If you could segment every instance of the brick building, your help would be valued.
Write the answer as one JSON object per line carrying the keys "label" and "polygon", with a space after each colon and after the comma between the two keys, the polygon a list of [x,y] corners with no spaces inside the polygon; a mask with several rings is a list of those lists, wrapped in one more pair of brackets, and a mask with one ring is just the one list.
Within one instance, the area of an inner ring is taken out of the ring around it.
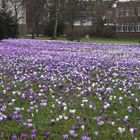
{"label": "brick building", "polygon": [[131,1],[119,2],[117,3],[116,12],[115,22],[116,24],[116,29],[117,33],[122,34],[136,34],[140,35],[140,0],[136,0],[138,1]]}
{"label": "brick building", "polygon": [[[109,9],[105,12],[103,17],[105,18],[106,22],[105,24],[106,26],[111,25],[111,26],[116,25],[116,30],[117,34],[137,35],[140,35],[140,0],[121,0],[116,3],[117,4],[112,5],[112,10],[111,8]],[[89,19],[91,20],[86,20],[88,21],[86,25],[85,23],[85,26],[89,26],[90,30],[93,30],[93,27],[96,28],[96,20],[94,20],[94,18]],[[76,25],[77,26],[79,25],[80,27],[80,22],[76,22],[75,26]],[[107,2],[110,0],[106,0]],[[89,18],[87,17],[86,17],[87,19]],[[89,23],[91,24],[88,24]]]}

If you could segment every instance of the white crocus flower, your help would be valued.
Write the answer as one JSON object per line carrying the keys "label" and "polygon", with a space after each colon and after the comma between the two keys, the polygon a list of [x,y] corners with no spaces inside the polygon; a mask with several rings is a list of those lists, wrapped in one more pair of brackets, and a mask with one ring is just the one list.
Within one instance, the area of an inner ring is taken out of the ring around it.
{"label": "white crocus flower", "polygon": [[119,127],[118,130],[120,134],[121,132],[121,134],[125,132],[125,128]]}

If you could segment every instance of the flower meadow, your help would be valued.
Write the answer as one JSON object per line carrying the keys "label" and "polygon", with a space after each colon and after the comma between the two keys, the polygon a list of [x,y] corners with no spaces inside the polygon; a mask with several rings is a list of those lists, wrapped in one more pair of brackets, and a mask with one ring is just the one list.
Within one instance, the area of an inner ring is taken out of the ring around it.
{"label": "flower meadow", "polygon": [[0,140],[75,140],[127,140],[140,140],[140,45],[102,44],[96,44],[56,41],[44,41],[24,39],[8,39],[0,42]]}

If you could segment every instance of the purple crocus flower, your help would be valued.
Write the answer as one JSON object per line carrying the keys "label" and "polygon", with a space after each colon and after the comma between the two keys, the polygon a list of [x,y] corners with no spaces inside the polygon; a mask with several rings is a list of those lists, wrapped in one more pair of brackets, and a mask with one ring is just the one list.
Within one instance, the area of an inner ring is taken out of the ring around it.
{"label": "purple crocus flower", "polygon": [[63,140],[68,140],[68,135],[63,135]]}
{"label": "purple crocus flower", "polygon": [[99,121],[98,125],[103,126],[104,125],[104,121]]}
{"label": "purple crocus flower", "polygon": [[31,138],[34,139],[37,137],[35,133],[33,133],[32,135],[31,133]]}
{"label": "purple crocus flower", "polygon": [[21,139],[25,140],[27,138],[27,134],[23,133],[22,133],[20,137]]}
{"label": "purple crocus flower", "polygon": [[131,128],[129,129],[132,134],[135,134],[138,130],[138,128]]}
{"label": "purple crocus flower", "polygon": [[81,140],[91,140],[91,138],[87,136],[82,136]]}
{"label": "purple crocus flower", "polygon": [[69,133],[72,137],[75,133],[75,131],[74,130],[70,130]]}
{"label": "purple crocus flower", "polygon": [[15,135],[13,135],[12,138],[12,140],[17,140],[17,136]]}
{"label": "purple crocus flower", "polygon": [[49,137],[50,133],[51,132],[46,132],[43,134],[47,137]]}
{"label": "purple crocus flower", "polygon": [[38,131],[34,129],[33,131],[32,129],[32,134],[34,134]]}
{"label": "purple crocus flower", "polygon": [[72,136],[75,138],[79,137],[78,136],[78,134],[74,133]]}

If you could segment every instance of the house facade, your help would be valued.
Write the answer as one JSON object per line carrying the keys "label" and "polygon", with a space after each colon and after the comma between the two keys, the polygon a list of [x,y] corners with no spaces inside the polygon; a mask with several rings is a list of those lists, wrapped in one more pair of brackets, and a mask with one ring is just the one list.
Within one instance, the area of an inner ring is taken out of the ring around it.
{"label": "house facade", "polygon": [[115,21],[114,19],[116,26],[116,32],[119,34],[125,34],[140,35],[140,1],[138,0],[139,1],[135,1],[119,2],[117,3],[116,12]]}
{"label": "house facade", "polygon": [[[113,5],[112,4],[112,8],[109,9],[105,12],[103,17],[105,20],[106,21],[105,26],[111,26],[115,25],[116,27],[116,33],[119,34],[136,35],[140,35],[140,0],[134,0],[128,1],[130,0],[123,1],[121,0],[119,1]],[[90,20],[87,20],[86,24],[84,24],[85,27],[89,27],[91,31],[92,30],[96,28],[96,20],[93,19],[95,18],[91,18]],[[79,26],[81,25],[81,21],[80,23],[79,21],[75,23],[75,26]],[[86,16],[84,16],[88,19],[90,19]],[[109,0],[105,0],[107,1]]]}

